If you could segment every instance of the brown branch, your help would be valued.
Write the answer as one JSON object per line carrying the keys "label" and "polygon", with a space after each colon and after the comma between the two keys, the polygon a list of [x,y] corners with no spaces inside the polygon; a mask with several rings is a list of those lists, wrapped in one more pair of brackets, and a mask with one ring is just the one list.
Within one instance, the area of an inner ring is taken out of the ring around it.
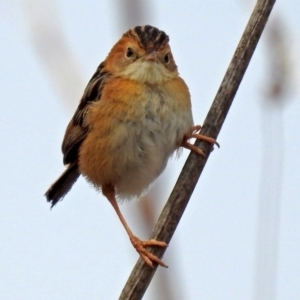
{"label": "brown branch", "polygon": [[[219,89],[206,118],[202,129],[201,134],[217,138],[241,81],[261,35],[263,31],[269,15],[276,0],[258,0],[256,5],[229,66]],[[195,144],[201,148],[207,155],[206,159],[194,153],[190,154],[186,162],[175,186],[160,216],[152,234],[151,238],[168,242],[169,243],[173,235],[192,193],[203,170],[210,153],[211,147],[208,143],[198,140]],[[141,259],[139,259],[132,272],[120,296],[119,300],[137,300],[142,298],[156,270],[157,265],[152,269],[147,266]],[[153,248],[149,250],[160,258],[166,249],[157,248]]]}

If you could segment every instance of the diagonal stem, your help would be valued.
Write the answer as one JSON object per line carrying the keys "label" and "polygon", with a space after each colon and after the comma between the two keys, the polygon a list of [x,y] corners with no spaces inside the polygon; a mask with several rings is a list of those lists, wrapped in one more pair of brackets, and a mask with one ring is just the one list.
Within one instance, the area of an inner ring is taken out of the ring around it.
{"label": "diagonal stem", "polygon": [[[209,136],[216,139],[220,131],[241,81],[244,75],[269,16],[270,13],[275,3],[275,0],[258,0],[250,19],[235,52],[218,91],[206,118],[201,131],[202,135]],[[169,243],[174,233],[187,204],[207,161],[210,154],[211,145],[198,139],[195,144],[200,147],[206,155],[206,158],[193,153],[190,154],[186,162],[174,188],[164,208],[152,233],[151,238],[163,241]],[[139,259],[132,272],[120,296],[119,300],[138,300],[142,298],[155,272],[157,265],[152,269],[145,265],[143,261]],[[150,252],[161,258],[165,249],[157,248],[159,249],[150,249]]]}

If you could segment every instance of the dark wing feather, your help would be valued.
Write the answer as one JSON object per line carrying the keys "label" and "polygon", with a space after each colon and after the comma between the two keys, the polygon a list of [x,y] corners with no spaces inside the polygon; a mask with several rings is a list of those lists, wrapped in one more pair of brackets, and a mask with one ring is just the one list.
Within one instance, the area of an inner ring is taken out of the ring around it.
{"label": "dark wing feather", "polygon": [[87,134],[89,129],[85,121],[86,115],[88,111],[90,104],[101,99],[101,95],[105,80],[111,75],[104,70],[105,64],[103,61],[99,66],[87,86],[82,97],[79,105],[76,111],[67,128],[62,145],[62,151],[64,155],[63,161],[65,165],[74,162],[78,160],[78,152],[81,144]]}

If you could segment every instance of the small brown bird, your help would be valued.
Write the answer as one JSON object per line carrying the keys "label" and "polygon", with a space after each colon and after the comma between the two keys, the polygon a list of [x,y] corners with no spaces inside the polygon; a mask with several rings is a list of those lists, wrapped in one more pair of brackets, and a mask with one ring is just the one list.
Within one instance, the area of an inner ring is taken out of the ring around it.
{"label": "small brown bird", "polygon": [[201,150],[188,142],[189,138],[198,138],[217,145],[214,139],[195,133],[202,127],[193,125],[189,89],[179,74],[169,44],[169,38],[164,32],[154,27],[148,25],[135,27],[124,34],[120,40],[115,44],[105,60],[101,63],[88,84],[78,107],[66,130],[62,146],[62,151],[64,156],[63,163],[68,166],[65,171],[45,194],[52,207],[66,195],[81,174],[98,189],[102,190],[103,195],[109,200],[128,234],[132,244],[147,264],[152,267],[154,262],[162,266],[166,266],[161,260],[146,250],[147,246],[167,247],[166,242],[153,240],[142,241],[133,234],[120,211],[116,199],[132,199],[140,196],[163,171],[171,155],[182,146],[203,155]]}

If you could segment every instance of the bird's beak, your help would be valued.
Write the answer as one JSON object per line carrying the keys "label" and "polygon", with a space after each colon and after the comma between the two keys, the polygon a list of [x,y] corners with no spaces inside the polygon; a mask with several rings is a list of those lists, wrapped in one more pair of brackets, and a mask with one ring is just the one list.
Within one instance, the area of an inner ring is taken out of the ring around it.
{"label": "bird's beak", "polygon": [[156,61],[157,59],[157,53],[156,51],[152,51],[150,52],[145,56],[145,60],[148,61]]}

